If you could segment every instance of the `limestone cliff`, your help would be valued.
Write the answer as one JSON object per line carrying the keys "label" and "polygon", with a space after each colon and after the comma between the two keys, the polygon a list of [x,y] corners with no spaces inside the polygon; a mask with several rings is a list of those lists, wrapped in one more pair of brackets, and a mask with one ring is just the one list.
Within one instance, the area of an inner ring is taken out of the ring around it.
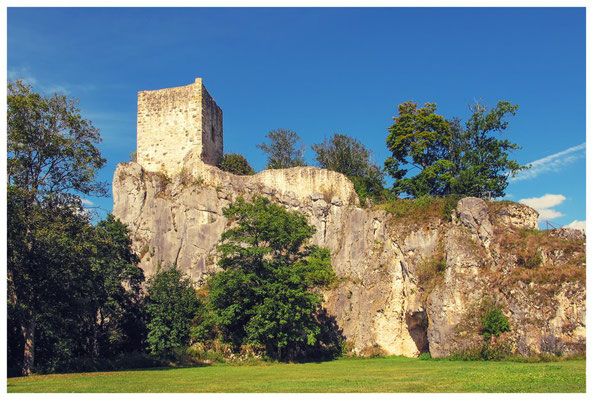
{"label": "limestone cliff", "polygon": [[362,207],[350,181],[341,174],[313,167],[263,171],[253,176],[236,176],[201,162],[197,151],[186,155],[182,172],[171,179],[159,173],[145,171],[138,163],[119,164],[113,180],[114,214],[130,227],[135,247],[147,276],[155,272],[157,263],[176,264],[200,286],[207,273],[216,271],[217,254],[215,248],[221,234],[228,226],[222,210],[238,197],[267,196],[288,208],[305,213],[317,230],[311,242],[330,249],[333,267],[338,277],[337,283],[325,293],[324,305],[356,352],[380,351],[388,354],[413,356],[429,350],[433,356],[444,356],[470,347],[481,340],[476,329],[476,312],[485,298],[500,305],[512,326],[507,342],[521,353],[561,352],[565,354],[583,352],[585,344],[585,259],[584,237],[568,238],[561,232],[537,232],[537,213],[528,207],[513,203],[489,203],[473,198],[462,199],[450,217],[428,212],[416,216],[400,215],[387,207]]}

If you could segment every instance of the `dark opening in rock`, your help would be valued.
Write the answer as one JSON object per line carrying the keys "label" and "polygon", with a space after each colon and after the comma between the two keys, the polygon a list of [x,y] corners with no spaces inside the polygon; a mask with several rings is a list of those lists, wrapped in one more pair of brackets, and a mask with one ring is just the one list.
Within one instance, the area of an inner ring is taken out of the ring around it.
{"label": "dark opening in rock", "polygon": [[408,312],[406,315],[406,321],[408,328],[408,330],[418,349],[420,354],[429,352],[429,343],[427,335],[428,319],[427,315],[425,311],[418,311],[414,312]]}

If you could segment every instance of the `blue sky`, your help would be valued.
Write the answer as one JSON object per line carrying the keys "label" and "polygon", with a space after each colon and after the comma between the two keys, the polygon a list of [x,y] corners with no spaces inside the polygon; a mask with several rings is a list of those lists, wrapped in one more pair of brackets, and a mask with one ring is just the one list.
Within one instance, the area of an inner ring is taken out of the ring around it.
{"label": "blue sky", "polygon": [[[585,8],[201,8],[8,8],[8,79],[26,79],[36,90],[48,93],[59,91],[80,99],[81,113],[101,129],[103,140],[100,147],[108,161],[99,178],[110,183],[117,163],[128,161],[136,145],[136,92],[185,85],[200,77],[224,113],[224,152],[241,152],[257,171],[265,168],[265,156],[256,147],[271,129],[284,128],[296,131],[309,146],[337,132],[354,136],[372,150],[379,166],[388,155],[385,140],[398,104],[408,100],[436,103],[441,116],[468,118],[468,105],[478,100],[492,106],[502,99],[520,105],[503,136],[523,147],[512,155],[522,164],[534,163],[534,168],[511,182],[507,188],[508,198],[535,206],[555,227],[585,220],[586,193],[585,188]],[[111,199],[87,199],[107,213],[113,208]],[[305,157],[313,163],[313,152],[308,150]]]}

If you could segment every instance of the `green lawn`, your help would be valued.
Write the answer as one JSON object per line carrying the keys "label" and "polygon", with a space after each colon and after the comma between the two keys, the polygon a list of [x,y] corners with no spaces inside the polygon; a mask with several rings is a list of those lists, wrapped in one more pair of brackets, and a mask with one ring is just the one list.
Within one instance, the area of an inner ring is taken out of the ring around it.
{"label": "green lawn", "polygon": [[51,375],[45,375],[8,379],[8,392],[574,392],[585,392],[585,359],[546,363],[443,361],[424,361],[399,357],[371,359],[342,359],[325,363],[285,364],[274,363],[242,366],[224,364],[202,367],[142,370],[111,372]]}

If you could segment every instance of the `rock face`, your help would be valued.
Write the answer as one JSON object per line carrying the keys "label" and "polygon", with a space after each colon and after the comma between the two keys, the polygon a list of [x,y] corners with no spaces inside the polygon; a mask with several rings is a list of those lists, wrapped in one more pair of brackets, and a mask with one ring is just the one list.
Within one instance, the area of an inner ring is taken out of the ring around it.
{"label": "rock face", "polygon": [[[249,199],[255,195],[265,195],[289,209],[305,213],[316,228],[312,243],[330,249],[337,283],[325,292],[324,307],[335,320],[354,351],[363,354],[373,351],[396,355],[415,356],[428,351],[434,356],[445,356],[475,345],[481,340],[474,313],[486,299],[499,305],[509,320],[513,330],[507,336],[512,348],[524,354],[547,352],[575,353],[585,351],[585,318],[584,239],[569,239],[537,232],[537,212],[520,204],[487,203],[477,198],[462,199],[450,219],[428,213],[418,219],[399,218],[379,207],[361,207],[351,182],[342,174],[311,167],[300,167],[282,170],[267,170],[252,176],[236,176],[201,162],[197,152],[190,152],[185,158],[182,172],[171,179],[159,173],[149,172],[136,163],[119,164],[113,180],[114,214],[130,227],[135,248],[141,259],[141,266],[149,277],[159,264],[176,264],[199,286],[207,275],[217,270],[216,243],[229,224],[221,211],[240,196]],[[535,246],[521,246],[535,240]]]}

